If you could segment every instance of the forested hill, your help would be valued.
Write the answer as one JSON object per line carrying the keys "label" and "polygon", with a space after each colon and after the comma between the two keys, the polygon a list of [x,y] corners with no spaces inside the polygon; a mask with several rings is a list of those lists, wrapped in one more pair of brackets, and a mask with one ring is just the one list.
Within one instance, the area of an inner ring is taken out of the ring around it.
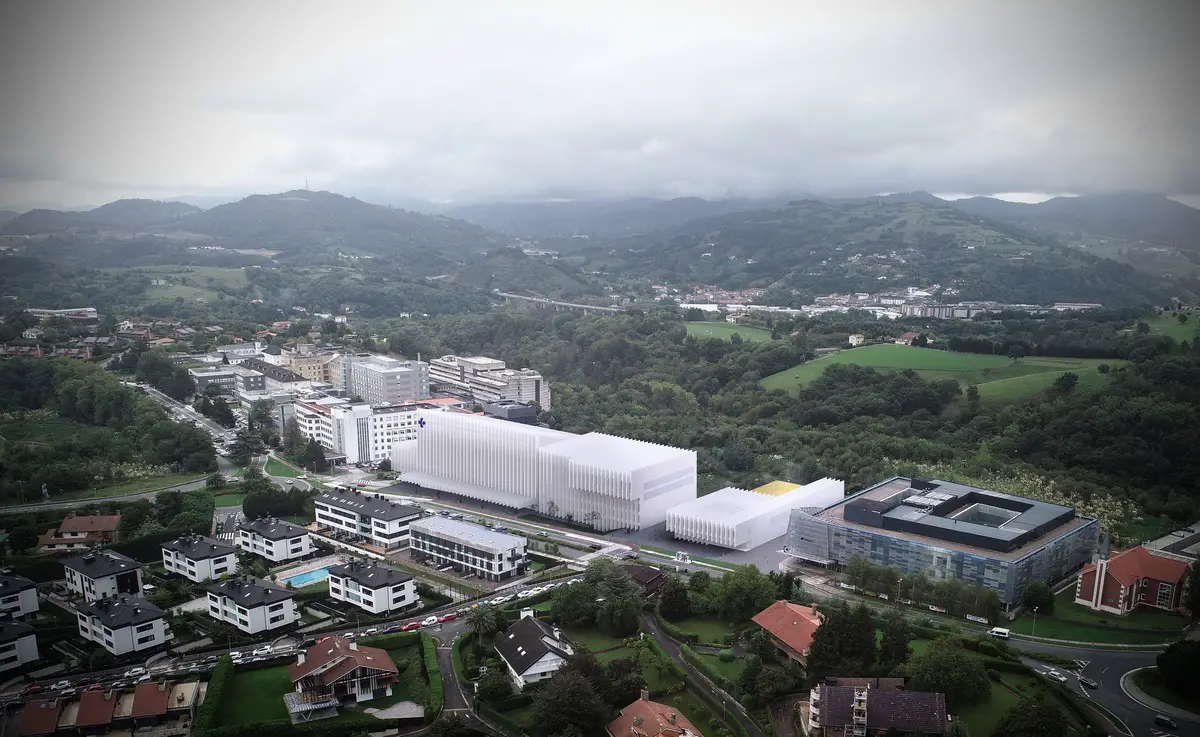
{"label": "forested hill", "polygon": [[1129,266],[1073,249],[1015,226],[963,213],[950,204],[899,198],[870,198],[858,201],[825,202],[805,199],[778,209],[747,211],[694,221],[661,234],[600,243],[586,251],[588,267],[734,287],[775,285],[808,295],[832,292],[877,292],[884,288],[935,283],[958,290],[958,298],[1041,304],[1059,301],[1088,301],[1114,305],[1162,304],[1168,297],[1192,294],[1188,285],[1143,274]]}
{"label": "forested hill", "polygon": [[197,208],[181,202],[163,202],[145,199],[124,199],[112,202],[88,211],[79,212],[38,209],[32,210],[3,222],[3,233],[10,235],[33,235],[78,230],[92,233],[107,229],[135,229],[168,225],[185,216],[201,211]]}

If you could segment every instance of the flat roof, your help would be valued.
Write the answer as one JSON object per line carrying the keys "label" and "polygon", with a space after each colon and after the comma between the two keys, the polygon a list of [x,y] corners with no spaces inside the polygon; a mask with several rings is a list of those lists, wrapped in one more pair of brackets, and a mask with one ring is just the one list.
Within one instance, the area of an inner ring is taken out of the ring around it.
{"label": "flat roof", "polygon": [[801,488],[801,485],[780,480],[775,480],[750,490],[756,493],[774,496],[786,494],[796,489]]}
{"label": "flat roof", "polygon": [[571,435],[559,441],[543,447],[540,451],[568,458],[572,461],[613,469],[635,471],[665,461],[687,456],[695,457],[694,451],[653,443],[592,432],[584,435]]}
{"label": "flat roof", "polygon": [[504,551],[524,544],[527,539],[516,535],[498,532],[480,525],[446,518],[439,516],[430,516],[409,524],[410,533],[414,530],[427,532],[434,535],[452,538],[461,542],[475,543],[497,551]]}

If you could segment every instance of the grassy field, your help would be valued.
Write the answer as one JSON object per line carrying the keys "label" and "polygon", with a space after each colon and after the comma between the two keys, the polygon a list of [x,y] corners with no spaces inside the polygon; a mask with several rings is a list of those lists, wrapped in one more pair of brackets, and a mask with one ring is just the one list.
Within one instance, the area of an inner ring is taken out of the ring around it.
{"label": "grassy field", "polygon": [[83,500],[108,498],[147,491],[157,490],[172,486],[203,480],[206,476],[194,474],[169,474],[108,487],[53,495],[53,500]]}
{"label": "grassy field", "polygon": [[698,635],[700,643],[722,643],[725,636],[733,633],[733,628],[726,624],[712,619],[688,618],[671,623],[685,631]]}
{"label": "grassy field", "polygon": [[1050,387],[1058,376],[1068,371],[1077,373],[1080,387],[1100,386],[1108,377],[1098,373],[1097,366],[1104,362],[1114,367],[1121,362],[1111,360],[1028,357],[1015,361],[1004,356],[952,352],[892,344],[877,344],[834,353],[764,378],[761,383],[765,388],[796,391],[818,378],[828,366],[835,364],[854,364],[871,367],[881,371],[913,370],[926,379],[954,379],[964,387],[977,384],[982,401],[1010,401],[1034,394]]}
{"label": "grassy field", "polygon": [[1164,312],[1160,314],[1144,318],[1144,322],[1148,324],[1152,334],[1165,335],[1179,341],[1187,340],[1191,342],[1197,337],[1197,333],[1200,328],[1200,314],[1194,313],[1182,313],[1188,315],[1187,323],[1180,323],[1172,312]]}
{"label": "grassy field", "polygon": [[244,501],[245,495],[240,493],[225,493],[215,496],[214,501],[216,507],[241,507]]}
{"label": "grassy field", "polygon": [[684,690],[658,698],[659,702],[676,708],[694,725],[698,728],[703,729],[710,726],[715,720],[720,724],[721,713],[714,714],[705,702],[690,689]]}
{"label": "grassy field", "polygon": [[962,708],[957,716],[965,723],[971,735],[990,735],[995,727],[1008,711],[1020,701],[1020,697],[998,683],[991,682],[990,698],[986,702]]}
{"label": "grassy field", "polygon": [[1157,668],[1148,668],[1137,672],[1132,677],[1137,686],[1149,696],[1181,709],[1200,714],[1200,704],[1176,693],[1163,683]]}
{"label": "grassy field", "polygon": [[736,659],[726,662],[721,660],[718,655],[706,653],[701,653],[700,656],[707,664],[730,681],[736,683],[740,677],[745,666],[745,659]]}
{"label": "grassy field", "polygon": [[760,328],[723,322],[714,322],[702,321],[700,322],[688,322],[686,326],[688,335],[701,339],[715,338],[728,340],[736,332],[743,340],[751,342],[766,342],[772,339],[769,331]]}
{"label": "grassy field", "polygon": [[568,629],[564,628],[564,632],[569,640],[584,646],[594,653],[604,650],[622,647],[623,640],[594,629]]}
{"label": "grassy field", "polygon": [[294,478],[301,474],[296,469],[270,456],[267,461],[265,467],[265,474],[272,476]]}
{"label": "grassy field", "polygon": [[230,682],[224,690],[221,707],[217,717],[217,726],[222,727],[277,719],[288,720],[288,713],[282,697],[293,689],[286,667],[281,666],[254,670],[236,670]]}
{"label": "grassy field", "polygon": [[71,440],[84,426],[69,421],[53,422],[15,422],[0,424],[0,437],[9,442],[22,442],[31,444],[46,443]]}
{"label": "grassy field", "polygon": [[1117,644],[1156,644],[1178,639],[1188,622],[1185,618],[1160,610],[1149,608],[1138,609],[1124,617],[1093,611],[1073,603],[1075,589],[1070,588],[1056,595],[1054,614],[1050,616],[1039,615],[1035,621],[1032,615],[1022,615],[1008,626],[1014,633],[1035,635],[1041,637],[1087,642]]}

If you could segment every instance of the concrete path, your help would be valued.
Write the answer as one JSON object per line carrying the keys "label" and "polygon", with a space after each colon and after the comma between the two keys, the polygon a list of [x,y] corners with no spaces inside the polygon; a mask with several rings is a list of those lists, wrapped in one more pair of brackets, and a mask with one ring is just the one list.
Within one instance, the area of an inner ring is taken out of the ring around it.
{"label": "concrete path", "polygon": [[1176,719],[1200,723],[1200,715],[1166,703],[1150,696],[1138,687],[1133,677],[1134,673],[1150,668],[1140,668],[1128,672],[1123,675],[1120,684],[1122,689],[1129,698],[1156,712]]}

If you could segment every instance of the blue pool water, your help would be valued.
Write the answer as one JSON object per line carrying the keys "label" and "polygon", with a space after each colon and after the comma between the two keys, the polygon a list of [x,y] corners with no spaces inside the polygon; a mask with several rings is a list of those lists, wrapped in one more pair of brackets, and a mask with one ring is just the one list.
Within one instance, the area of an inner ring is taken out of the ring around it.
{"label": "blue pool water", "polygon": [[285,578],[280,579],[280,583],[285,584],[289,583],[298,588],[312,584],[323,579],[327,578],[329,573],[328,568],[319,568],[308,572]]}

